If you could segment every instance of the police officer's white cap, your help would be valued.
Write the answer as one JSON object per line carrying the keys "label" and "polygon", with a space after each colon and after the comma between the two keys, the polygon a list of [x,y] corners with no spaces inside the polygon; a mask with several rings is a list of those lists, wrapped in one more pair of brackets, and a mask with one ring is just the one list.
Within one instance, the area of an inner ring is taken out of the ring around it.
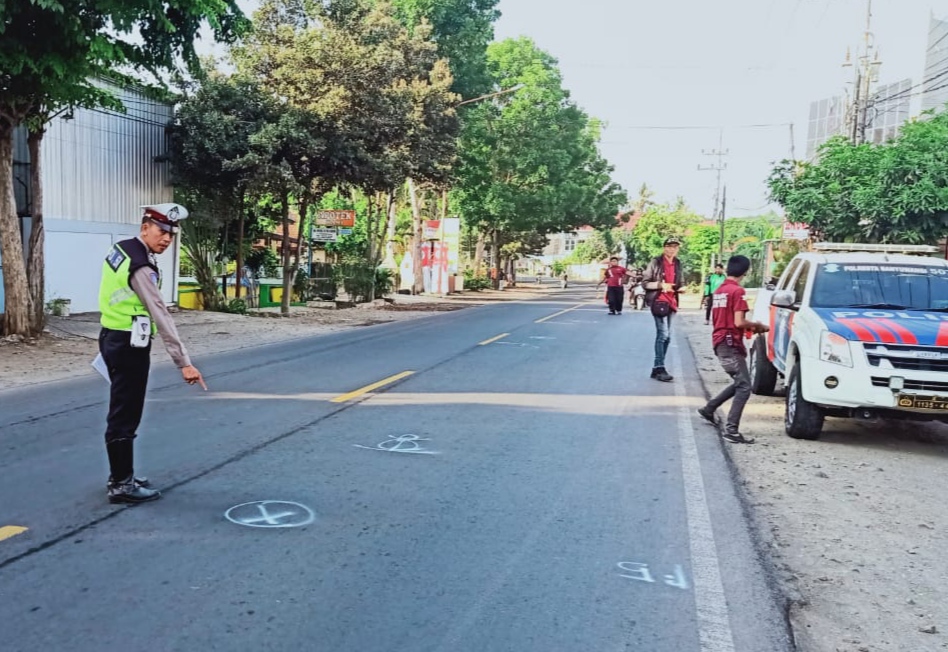
{"label": "police officer's white cap", "polygon": [[161,204],[141,206],[143,213],[143,221],[149,221],[163,230],[167,232],[174,233],[177,227],[177,222],[187,218],[189,214],[186,208],[176,203],[165,203]]}

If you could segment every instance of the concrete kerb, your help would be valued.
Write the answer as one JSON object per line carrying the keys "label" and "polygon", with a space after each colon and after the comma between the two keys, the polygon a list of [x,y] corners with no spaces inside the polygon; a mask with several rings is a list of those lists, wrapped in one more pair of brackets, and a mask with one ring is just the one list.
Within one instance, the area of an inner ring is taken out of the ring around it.
{"label": "concrete kerb", "polygon": [[[804,652],[818,649],[808,642],[804,627],[796,621],[796,611],[809,603],[791,582],[793,577],[788,568],[773,557],[771,553],[778,545],[769,528],[754,508],[746,487],[747,482],[733,456],[731,448],[719,436],[718,440],[731,475],[735,482],[737,496],[752,533],[755,546],[755,553],[761,562],[770,587],[781,602],[781,608],[795,649]],[[710,373],[702,370],[701,365],[697,364],[698,379],[706,400],[712,397]],[[684,338],[696,362],[699,360],[696,346],[697,334],[683,328]],[[720,422],[717,426],[720,435]]]}

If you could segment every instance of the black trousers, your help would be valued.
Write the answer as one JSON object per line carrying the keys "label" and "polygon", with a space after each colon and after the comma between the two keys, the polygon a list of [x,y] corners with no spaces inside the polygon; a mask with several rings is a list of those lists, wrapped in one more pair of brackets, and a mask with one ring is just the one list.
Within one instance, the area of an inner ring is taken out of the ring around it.
{"label": "black trousers", "polygon": [[624,288],[620,286],[609,286],[606,288],[608,304],[610,312],[621,312],[623,307],[624,297]]}
{"label": "black trousers", "polygon": [[120,481],[132,476],[134,471],[133,442],[142,417],[150,365],[150,347],[138,348],[130,346],[130,332],[102,329],[99,338],[99,349],[108,369],[111,383],[109,410],[105,437],[112,479]]}

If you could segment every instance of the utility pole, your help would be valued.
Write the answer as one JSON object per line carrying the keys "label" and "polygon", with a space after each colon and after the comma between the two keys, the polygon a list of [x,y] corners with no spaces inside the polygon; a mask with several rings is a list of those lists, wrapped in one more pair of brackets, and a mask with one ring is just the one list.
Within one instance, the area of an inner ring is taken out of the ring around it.
{"label": "utility pole", "polygon": [[866,22],[861,49],[854,64],[848,49],[843,68],[854,67],[854,76],[852,98],[847,111],[848,125],[848,134],[852,143],[856,144],[865,143],[869,120],[872,85],[878,78],[878,72],[882,62],[879,57],[879,52],[874,43],[874,35],[871,30],[872,6],[872,0],[867,0]]}
{"label": "utility pole", "polygon": [[714,205],[712,214],[715,219],[721,219],[721,235],[719,245],[719,262],[723,262],[724,233],[723,218],[723,210],[719,210],[719,201],[721,197],[721,172],[727,169],[727,163],[723,160],[728,154],[728,150],[723,150],[723,127],[719,132],[719,144],[717,150],[702,150],[702,155],[717,157],[717,163],[706,166],[698,165],[698,171],[715,171],[717,177],[716,188],[714,198]]}
{"label": "utility pole", "polygon": [[726,184],[724,185],[723,192],[720,215],[720,228],[719,251],[719,257],[718,262],[724,265],[724,251],[725,229],[726,201]]}

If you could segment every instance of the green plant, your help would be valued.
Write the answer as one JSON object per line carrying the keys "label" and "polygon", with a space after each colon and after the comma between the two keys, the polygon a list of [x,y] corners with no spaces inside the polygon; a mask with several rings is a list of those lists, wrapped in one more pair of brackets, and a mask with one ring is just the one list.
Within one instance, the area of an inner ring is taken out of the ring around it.
{"label": "green plant", "polygon": [[478,275],[472,270],[468,269],[464,271],[464,288],[473,291],[480,291],[491,287],[491,280],[487,277],[482,275]]}
{"label": "green plant", "polygon": [[247,257],[245,265],[250,268],[257,277],[272,278],[276,277],[280,266],[280,262],[276,253],[271,248],[255,248]]}
{"label": "green plant", "polygon": [[391,269],[378,268],[375,272],[375,299],[382,298],[386,295],[391,294],[394,288],[395,280],[395,275]]}
{"label": "green plant", "polygon": [[46,313],[56,316],[62,316],[67,313],[67,307],[72,302],[68,299],[60,298],[54,298],[45,303]]}
{"label": "green plant", "polygon": [[220,311],[221,312],[237,314],[247,314],[247,304],[244,299],[236,298],[230,300],[226,305],[222,305]]}

